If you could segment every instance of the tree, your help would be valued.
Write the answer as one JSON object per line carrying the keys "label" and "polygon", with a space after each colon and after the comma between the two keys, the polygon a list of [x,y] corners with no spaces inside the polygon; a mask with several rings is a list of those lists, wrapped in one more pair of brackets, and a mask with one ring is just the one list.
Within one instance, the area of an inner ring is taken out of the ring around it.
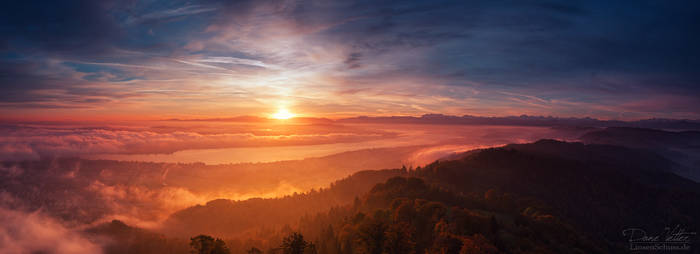
{"label": "tree", "polygon": [[303,235],[297,232],[294,232],[284,239],[282,244],[280,247],[283,251],[284,254],[304,254],[305,249],[309,246],[308,242],[304,240]]}
{"label": "tree", "polygon": [[434,237],[432,249],[429,253],[444,254],[454,254],[458,253],[462,247],[462,241],[454,236],[449,230],[449,225],[446,220],[442,219],[437,223],[435,224],[434,233]]}
{"label": "tree", "polygon": [[498,249],[489,242],[483,235],[479,234],[472,235],[474,236],[464,238],[462,247],[459,254],[493,254],[498,253]]}
{"label": "tree", "polygon": [[192,237],[191,240],[190,245],[193,249],[190,253],[197,254],[209,254],[213,250],[214,240],[215,239],[210,236],[204,235],[197,235],[199,236]]}
{"label": "tree", "polygon": [[416,253],[415,248],[415,243],[412,238],[413,238],[413,229],[411,225],[407,223],[403,222],[396,222],[389,226],[385,233],[385,241],[384,245],[385,253],[390,254],[411,254]]}
{"label": "tree", "polygon": [[206,235],[199,235],[191,238],[190,246],[192,247],[191,253],[196,254],[230,254],[229,250],[226,246],[224,241],[220,239],[214,239],[213,237]]}
{"label": "tree", "polygon": [[330,224],[326,229],[322,230],[319,241],[318,245],[318,252],[326,254],[340,254],[340,244],[335,234],[333,227]]}
{"label": "tree", "polygon": [[498,222],[495,217],[495,216],[492,215],[490,218],[490,229],[492,234],[497,235],[499,230],[500,230],[500,226]]}
{"label": "tree", "polygon": [[304,253],[307,254],[318,254],[316,246],[313,242],[309,242],[306,248],[305,249]]}
{"label": "tree", "polygon": [[226,245],[224,241],[220,239],[216,239],[214,243],[214,247],[212,252],[210,253],[213,254],[230,254],[230,250],[226,247]]}
{"label": "tree", "polygon": [[253,247],[249,250],[247,250],[247,253],[250,254],[262,254],[262,251],[259,249],[255,247]]}
{"label": "tree", "polygon": [[384,244],[386,237],[385,232],[387,229],[387,225],[383,221],[377,218],[367,220],[361,224],[358,233],[358,239],[360,244],[364,249],[365,253],[372,254],[379,254],[383,253]]}

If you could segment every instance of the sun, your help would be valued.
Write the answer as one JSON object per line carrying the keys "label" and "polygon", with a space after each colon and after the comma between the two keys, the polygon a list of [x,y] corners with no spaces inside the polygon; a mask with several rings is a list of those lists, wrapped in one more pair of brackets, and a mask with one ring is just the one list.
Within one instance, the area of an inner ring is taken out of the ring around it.
{"label": "sun", "polygon": [[290,112],[286,109],[284,108],[280,108],[277,112],[271,115],[272,118],[281,120],[288,119],[295,117],[296,115]]}

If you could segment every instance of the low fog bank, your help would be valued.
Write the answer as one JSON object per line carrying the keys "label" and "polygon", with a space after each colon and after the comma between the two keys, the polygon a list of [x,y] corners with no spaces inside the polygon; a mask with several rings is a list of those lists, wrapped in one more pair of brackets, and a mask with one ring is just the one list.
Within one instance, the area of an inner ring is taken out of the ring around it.
{"label": "low fog bank", "polygon": [[[134,148],[141,153],[144,146],[132,144],[145,144],[154,149],[164,151],[171,145],[181,141],[175,132],[163,131],[167,134],[148,131],[145,137],[142,130],[102,130],[92,129],[73,131],[65,129],[51,130],[31,128],[16,130],[2,139],[2,150],[20,152],[6,155],[15,161],[0,162],[0,192],[6,197],[1,212],[3,221],[1,228],[4,252],[32,253],[46,251],[47,246],[56,246],[57,239],[65,240],[48,253],[99,253],[103,239],[87,239],[80,230],[114,220],[120,220],[128,225],[158,231],[166,220],[175,212],[218,199],[243,200],[254,198],[271,198],[310,192],[361,170],[367,170],[421,166],[441,158],[469,150],[511,143],[523,143],[545,138],[572,140],[590,129],[582,128],[507,127],[499,126],[394,126],[390,128],[373,125],[363,125],[359,127],[343,127],[345,131],[354,130],[355,134],[338,134],[342,136],[368,137],[371,141],[348,143],[341,139],[325,140],[338,149],[376,147],[305,159],[262,163],[244,163],[211,165],[199,162],[185,163],[166,163],[85,159],[64,156],[89,153]],[[293,137],[330,136],[315,130],[295,130],[306,134]],[[205,142],[213,142],[217,134],[200,134],[194,140],[205,137]],[[36,154],[39,150],[52,156],[32,156],[27,160],[18,153]],[[276,147],[261,147],[262,151],[273,151]],[[33,244],[24,238],[42,240]],[[123,135],[132,136],[123,140]],[[13,202],[21,205],[7,205]]]}
{"label": "low fog bank", "polygon": [[[84,230],[116,219],[128,225],[160,232],[176,212],[188,211],[200,205],[222,204],[226,206],[233,204],[220,200],[247,200],[251,198],[273,198],[287,196],[289,202],[297,203],[306,199],[298,193],[317,193],[318,189],[360,170],[423,166],[438,159],[448,159],[471,150],[513,143],[527,143],[543,138],[563,140],[582,140],[588,143],[606,143],[658,151],[669,159],[694,158],[679,156],[673,151],[697,151],[698,132],[671,132],[631,129],[550,128],[528,127],[519,128],[497,127],[470,127],[430,126],[430,128],[404,128],[405,138],[421,145],[359,150],[315,158],[265,163],[248,163],[209,165],[202,163],[160,163],[131,161],[89,160],[77,158],[60,158],[7,162],[0,162],[0,244],[2,253],[98,253],[108,239],[85,237]],[[684,176],[697,176],[697,168],[684,168],[676,174]],[[321,205],[335,204],[324,200]],[[252,205],[263,201],[253,199]],[[689,165],[698,165],[695,159]],[[344,197],[349,203],[352,197]],[[440,142],[427,143],[431,140]]]}
{"label": "low fog bank", "polygon": [[43,210],[30,210],[23,206],[22,201],[15,200],[8,194],[0,191],[0,253],[39,253],[72,254],[76,253],[87,254],[97,254],[102,253],[101,246],[97,243],[86,238],[79,230],[67,227],[57,220],[49,215],[45,214]]}
{"label": "low fog bank", "polygon": [[129,160],[167,162],[201,162],[213,164],[291,160],[325,156],[338,153],[363,149],[423,145],[465,145],[478,146],[528,142],[543,138],[567,139],[581,134],[586,128],[564,127],[560,128],[521,126],[451,125],[403,124],[345,124],[325,123],[297,124],[252,123],[240,124],[221,122],[133,122],[129,126],[102,124],[0,124],[0,161],[34,160],[67,157],[78,157],[92,159]]}
{"label": "low fog bank", "polygon": [[71,158],[57,158],[37,161],[7,162],[0,163],[0,191],[21,201],[31,210],[41,210],[60,221],[73,225],[91,224],[118,219],[132,225],[148,228],[155,228],[173,212],[194,205],[221,198],[236,200],[243,200],[255,197],[270,198],[304,192],[322,187],[327,187],[329,183],[363,169],[397,168],[401,166],[404,158],[410,157],[412,153],[421,147],[403,147],[401,148],[364,150],[305,160],[268,163],[259,163],[208,165],[201,163],[166,163],[128,162]]}
{"label": "low fog bank", "polygon": [[329,125],[327,130],[321,130],[314,126],[225,126],[216,132],[200,126],[154,126],[132,127],[54,125],[35,125],[5,124],[0,126],[0,160],[32,160],[61,157],[71,157],[104,154],[171,154],[178,151],[197,149],[216,149],[238,147],[261,147],[300,146],[341,143],[351,143],[395,137],[396,133]]}
{"label": "low fog bank", "polygon": [[[91,160],[51,156],[45,159],[4,162],[0,163],[0,183],[3,191],[22,201],[31,209],[40,209],[57,220],[74,225],[90,224],[117,219],[139,227],[155,228],[174,211],[219,198],[242,200],[255,197],[270,198],[326,187],[330,183],[360,170],[366,170],[421,166],[443,157],[473,149],[512,143],[531,142],[542,138],[571,139],[588,129],[572,128],[511,127],[495,126],[395,126],[391,129],[372,125],[363,125],[359,127],[336,127],[345,131],[360,133],[399,133],[396,138],[383,141],[382,145],[394,147],[365,149],[308,159],[260,163],[246,163],[209,165],[202,163],[162,163],[129,161]],[[106,130],[90,128],[73,131],[61,128],[48,130],[34,127],[18,130],[10,129],[6,126],[4,131],[13,133],[11,140],[22,140],[26,135],[30,139],[15,143],[3,142],[3,146],[19,151],[28,145],[35,148],[47,146],[59,150],[65,148],[66,141],[76,151],[99,149],[106,147],[125,149],[120,145],[104,145],[116,143],[125,144],[121,136],[112,136],[114,132],[124,134],[125,130]],[[332,131],[321,131],[317,126],[301,127],[296,126],[294,131],[305,134],[314,133],[325,135]],[[148,141],[138,138],[153,147],[166,147],[170,142]],[[172,129],[160,127],[161,132],[173,134]],[[57,138],[34,142],[46,135]],[[200,132],[213,133],[210,129],[199,127]],[[129,136],[140,131],[128,130]],[[250,125],[238,129],[251,129]],[[349,143],[337,143],[342,147]]]}

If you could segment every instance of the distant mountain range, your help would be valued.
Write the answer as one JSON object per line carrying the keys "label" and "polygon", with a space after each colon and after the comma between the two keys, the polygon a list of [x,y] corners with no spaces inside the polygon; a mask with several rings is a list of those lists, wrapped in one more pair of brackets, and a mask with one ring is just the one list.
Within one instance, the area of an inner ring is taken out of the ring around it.
{"label": "distant mountain range", "polygon": [[[567,126],[590,127],[628,127],[662,129],[689,130],[700,130],[700,120],[680,119],[649,119],[632,121],[610,120],[601,120],[589,117],[581,118],[566,118],[547,116],[532,116],[524,115],[518,116],[490,117],[466,115],[462,116],[457,116],[438,114],[426,114],[419,117],[411,116],[363,116],[347,118],[335,119],[307,117],[301,117],[285,120],[290,123],[308,123],[319,124],[342,123],[369,123],[392,124],[440,124],[463,125],[495,125],[518,126]],[[236,122],[277,122],[278,120],[254,116],[237,116],[239,117],[221,118],[177,119],[164,119],[168,121],[213,121]]]}
{"label": "distant mountain range", "polygon": [[525,126],[568,126],[591,127],[633,127],[663,129],[700,129],[700,120],[655,119],[651,119],[632,121],[608,120],[601,120],[593,118],[566,118],[522,115],[518,116],[494,117],[486,117],[466,115],[462,116],[454,116],[438,114],[427,114],[419,117],[407,116],[371,117],[364,116],[337,120],[337,121],[347,123],[386,123],[409,124],[454,124],[477,125],[502,125]]}

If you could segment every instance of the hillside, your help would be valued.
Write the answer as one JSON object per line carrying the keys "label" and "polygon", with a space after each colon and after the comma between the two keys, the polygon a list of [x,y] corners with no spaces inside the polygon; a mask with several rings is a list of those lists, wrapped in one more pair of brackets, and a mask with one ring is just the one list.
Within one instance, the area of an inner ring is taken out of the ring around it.
{"label": "hillside", "polygon": [[645,151],[606,145],[586,145],[579,143],[568,143],[549,140],[544,140],[531,144],[514,145],[484,150],[454,161],[436,162],[414,173],[429,182],[462,193],[502,193],[503,198],[515,201],[515,206],[505,209],[517,212],[531,205],[568,221],[578,229],[613,245],[624,244],[623,230],[630,227],[643,228],[653,231],[661,231],[666,227],[681,225],[697,231],[700,211],[700,184],[675,175],[667,170],[673,162]]}
{"label": "hillside", "polygon": [[54,217],[71,224],[93,223],[105,219],[128,219],[132,223],[153,224],[162,220],[175,211],[218,198],[245,199],[252,197],[271,198],[306,191],[314,188],[327,187],[329,183],[361,170],[392,168],[401,166],[404,160],[420,147],[405,147],[361,150],[341,153],[317,158],[279,162],[209,165],[201,163],[163,163],[81,159],[77,158],[65,158],[34,161],[0,162],[0,191],[22,202],[30,210],[42,209]]}
{"label": "hillside", "polygon": [[224,237],[233,237],[264,228],[279,228],[284,225],[296,224],[301,216],[325,211],[335,206],[339,206],[351,203],[353,199],[367,192],[376,184],[396,176],[407,175],[406,170],[396,170],[362,171],[332,183],[330,187],[301,194],[297,194],[280,198],[265,199],[255,198],[242,201],[236,201],[224,199],[212,200],[205,204],[191,207],[172,214],[164,224],[163,231],[170,235],[186,237],[196,232]]}
{"label": "hillside", "polygon": [[[689,232],[697,232],[700,210],[700,185],[666,170],[673,162],[647,151],[607,145],[588,145],[547,140],[532,143],[472,151],[458,159],[436,162],[408,173],[412,178],[395,178],[373,187],[356,176],[345,179],[364,183],[367,189],[355,188],[344,197],[345,203],[328,201],[340,184],[323,191],[279,199],[237,201],[219,200],[178,212],[171,217],[167,232],[178,230],[183,234],[207,233],[222,237],[230,237],[242,231],[238,241],[248,242],[248,247],[274,248],[286,231],[299,230],[318,245],[320,253],[351,253],[392,249],[389,238],[400,242],[393,247],[403,246],[419,253],[424,251],[454,253],[470,249],[488,253],[497,251],[511,253],[627,253],[628,242],[622,231],[628,228],[640,228],[650,232],[662,232],[665,228],[678,226]],[[402,174],[399,170],[367,172],[361,174],[379,174],[375,181]],[[368,193],[351,203],[352,194],[364,193]],[[692,246],[698,244],[698,238],[692,238]]]}
{"label": "hillside", "polygon": [[651,129],[633,128],[618,128],[608,128],[589,132],[581,136],[579,139],[586,143],[593,144],[605,144],[643,149],[657,153],[678,163],[680,165],[670,168],[673,172],[679,175],[700,183],[700,131],[668,131]]}

